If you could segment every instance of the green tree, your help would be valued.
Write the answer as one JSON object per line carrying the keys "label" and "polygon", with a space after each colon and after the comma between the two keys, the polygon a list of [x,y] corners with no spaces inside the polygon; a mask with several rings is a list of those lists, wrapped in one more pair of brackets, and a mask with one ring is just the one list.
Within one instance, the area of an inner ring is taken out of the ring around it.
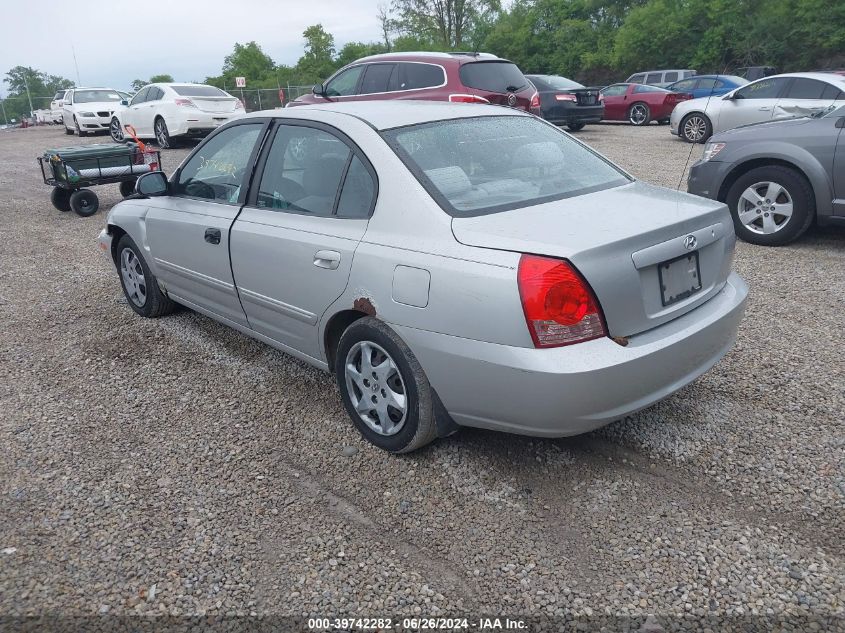
{"label": "green tree", "polygon": [[158,74],[152,76],[149,80],[135,79],[133,80],[130,85],[133,92],[136,92],[148,84],[157,83],[171,83],[175,81],[173,77],[169,74]]}
{"label": "green tree", "polygon": [[356,60],[366,56],[389,52],[387,46],[381,43],[348,42],[339,52],[335,60],[335,66],[339,68],[348,64]]}
{"label": "green tree", "polygon": [[7,118],[16,118],[30,114],[30,98],[32,103],[32,109],[46,108],[56,91],[73,87],[73,82],[60,76],[46,74],[32,67],[20,66],[15,66],[7,72],[3,81],[7,86],[7,97],[3,100]]}
{"label": "green tree", "polygon": [[402,35],[415,37],[424,42],[433,42],[443,50],[459,50],[473,47],[481,41],[476,38],[486,32],[498,16],[501,10],[500,0],[394,0],[392,8],[396,16],[393,22],[397,31]]}
{"label": "green tree", "polygon": [[320,23],[309,27],[302,33],[305,40],[304,53],[297,63],[297,70],[300,75],[314,82],[322,81],[333,73],[336,68],[334,59],[335,51],[335,45],[333,36],[324,30]]}

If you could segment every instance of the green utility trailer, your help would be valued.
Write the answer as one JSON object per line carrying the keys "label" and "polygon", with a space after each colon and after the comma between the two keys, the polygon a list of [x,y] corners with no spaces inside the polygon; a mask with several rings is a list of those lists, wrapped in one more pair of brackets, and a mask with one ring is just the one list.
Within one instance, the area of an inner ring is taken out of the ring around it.
{"label": "green utility trailer", "polygon": [[121,195],[125,197],[133,193],[136,180],[141,174],[161,169],[160,151],[150,150],[135,143],[128,143],[124,145],[106,144],[96,144],[50,149],[37,158],[45,184],[52,186],[51,202],[60,211],[73,211],[84,217],[92,215],[100,208],[97,195],[86,187],[119,182]]}

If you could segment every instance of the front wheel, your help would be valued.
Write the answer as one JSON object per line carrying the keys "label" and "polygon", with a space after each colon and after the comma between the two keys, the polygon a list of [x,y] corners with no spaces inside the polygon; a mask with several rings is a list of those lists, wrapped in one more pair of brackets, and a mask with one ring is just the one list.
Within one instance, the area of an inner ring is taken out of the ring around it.
{"label": "front wheel", "polygon": [[109,130],[112,140],[117,143],[124,143],[125,139],[125,135],[119,120],[115,116],[111,121]]}
{"label": "front wheel", "polygon": [[568,129],[572,132],[577,132],[581,130],[585,127],[586,123],[571,123],[567,125]]}
{"label": "front wheel", "polygon": [[649,106],[644,103],[641,102],[633,104],[629,109],[628,114],[628,119],[630,123],[636,126],[640,126],[647,125],[651,120],[651,114]]}
{"label": "front wheel", "polygon": [[158,144],[161,149],[166,149],[172,147],[172,141],[165,121],[161,118],[157,118],[155,121],[154,128],[155,136]]}
{"label": "front wheel", "polygon": [[374,317],[364,317],[353,323],[342,335],[335,356],[335,374],[344,405],[358,430],[373,445],[393,453],[411,452],[433,441],[437,435],[433,392],[422,368],[413,353],[399,336],[388,326]]}
{"label": "front wheel", "polygon": [[732,215],[737,235],[744,240],[757,245],[778,246],[786,244],[800,237],[809,227],[815,215],[815,201],[811,186],[804,176],[793,169],[777,165],[771,165],[750,170],[736,181],[729,190],[726,201]]}
{"label": "front wheel", "polygon": [[81,189],[71,193],[69,201],[71,209],[78,215],[82,217],[88,217],[96,213],[99,207],[99,201],[97,195],[92,191],[85,189]]}
{"label": "front wheel", "polygon": [[683,118],[680,125],[680,134],[683,139],[691,143],[704,143],[712,134],[712,125],[709,119],[706,115],[698,113],[692,113]]}
{"label": "front wheel", "polygon": [[76,133],[79,137],[87,136],[87,132],[83,131],[80,126],[75,116],[74,119],[74,125]]}
{"label": "front wheel", "polygon": [[131,179],[133,180],[122,181],[119,186],[120,193],[123,198],[127,197],[135,193],[135,189],[137,181],[137,179]]}
{"label": "front wheel", "polygon": [[116,263],[118,268],[123,291],[131,308],[138,314],[146,318],[155,318],[169,314],[176,308],[175,303],[162,293],[155,277],[151,271],[136,244],[128,235],[124,235],[118,242],[116,254],[117,259]]}
{"label": "front wheel", "polygon": [[74,130],[72,128],[68,128],[65,121],[64,122],[64,118],[62,118],[62,124],[64,128],[64,131],[66,135],[72,135],[74,134]]}

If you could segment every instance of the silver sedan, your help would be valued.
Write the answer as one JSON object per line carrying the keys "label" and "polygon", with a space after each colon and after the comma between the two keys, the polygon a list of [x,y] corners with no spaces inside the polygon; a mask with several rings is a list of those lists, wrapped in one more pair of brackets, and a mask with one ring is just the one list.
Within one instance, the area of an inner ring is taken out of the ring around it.
{"label": "silver sedan", "polygon": [[366,439],[385,450],[407,453],[464,425],[553,438],[592,430],[663,399],[710,368],[732,347],[748,290],[731,268],[735,237],[726,205],[641,183],[569,135],[531,115],[495,106],[385,101],[337,104],[255,113],[223,126],[199,145],[168,180],[160,173],[145,174],[137,183],[137,195],[113,207],[99,244],[116,268],[130,307],[142,317],[159,317],[181,304],[334,374],[347,412]]}

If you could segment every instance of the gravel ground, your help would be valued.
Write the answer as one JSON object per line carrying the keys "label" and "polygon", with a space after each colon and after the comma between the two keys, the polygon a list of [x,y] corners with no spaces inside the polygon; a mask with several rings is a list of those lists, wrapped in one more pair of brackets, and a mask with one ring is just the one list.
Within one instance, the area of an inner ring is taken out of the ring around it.
{"label": "gravel ground", "polygon": [[[793,246],[777,249],[738,244],[735,266],[752,290],[736,348],[710,372],[674,396],[634,417],[578,439],[542,440],[469,430],[409,456],[392,457],[363,442],[348,420],[331,377],[188,310],[158,321],[136,318],[124,301],[117,278],[94,245],[106,212],[119,198],[116,185],[100,187],[102,212],[86,219],[53,210],[34,159],[44,148],[77,142],[53,127],[0,132],[0,543],[0,630],[14,616],[144,615],[385,617],[446,616],[476,619],[482,615],[543,616],[553,629],[574,618],[584,628],[663,630],[771,630],[779,620],[786,630],[845,630],[845,421],[845,365],[839,333],[845,330],[845,231],[814,230]],[[643,180],[677,188],[691,148],[657,126],[591,125],[578,135]],[[172,171],[188,149],[165,151],[165,167]]]}

